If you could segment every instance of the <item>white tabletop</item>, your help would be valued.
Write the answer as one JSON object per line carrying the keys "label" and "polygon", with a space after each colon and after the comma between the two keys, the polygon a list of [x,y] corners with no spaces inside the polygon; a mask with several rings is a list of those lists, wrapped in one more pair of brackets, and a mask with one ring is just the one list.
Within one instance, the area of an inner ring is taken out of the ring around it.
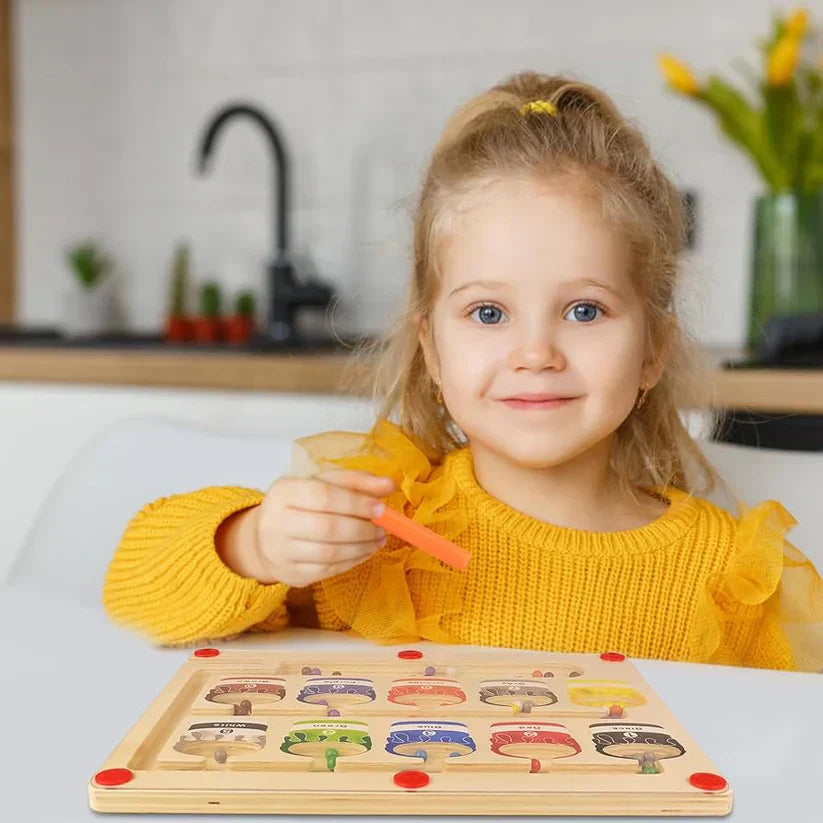
{"label": "white tabletop", "polygon": [[[0,636],[2,640],[0,752],[0,806],[3,820],[69,823],[110,818],[133,820],[131,815],[99,815],[88,808],[87,782],[188,656],[191,650],[154,648],[133,634],[110,624],[99,605],[88,606],[64,599],[59,593],[17,587],[0,588]],[[762,823],[819,820],[823,811],[823,676],[817,675],[636,660],[635,664],[728,781],[735,792],[734,809],[728,820]],[[369,643],[335,633],[306,630],[289,630],[279,634],[246,636],[231,643],[232,647],[323,649],[364,649]],[[187,819],[250,821],[258,816],[153,815],[150,820],[179,821]],[[284,816],[277,819],[301,821],[306,817]],[[478,649],[479,653],[494,654],[494,649]],[[49,714],[49,726],[43,725],[44,714]]]}

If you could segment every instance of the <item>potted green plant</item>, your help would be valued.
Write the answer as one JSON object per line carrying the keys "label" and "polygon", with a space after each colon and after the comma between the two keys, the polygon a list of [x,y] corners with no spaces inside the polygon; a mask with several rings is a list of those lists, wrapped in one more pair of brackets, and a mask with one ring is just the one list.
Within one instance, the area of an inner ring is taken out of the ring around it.
{"label": "potted green plant", "polygon": [[223,326],[225,340],[232,344],[239,345],[248,344],[254,330],[255,297],[251,291],[241,291],[236,295],[233,315],[226,317]]}
{"label": "potted green plant", "polygon": [[98,335],[112,330],[116,324],[114,295],[111,286],[111,276],[113,269],[113,260],[96,241],[86,240],[69,248],[66,253],[66,259],[74,276],[72,284],[65,298],[62,329],[67,336],[82,337]]}
{"label": "potted green plant", "polygon": [[191,320],[188,315],[187,308],[188,287],[190,267],[189,247],[181,243],[176,249],[173,258],[171,268],[171,283],[170,304],[165,323],[164,338],[167,342],[182,342],[188,340],[191,336]]}
{"label": "potted green plant", "polygon": [[753,90],[746,94],[713,73],[700,82],[686,64],[667,54],[661,55],[658,63],[670,87],[713,111],[722,131],[748,154],[758,171],[767,190],[754,203],[754,224],[749,305],[748,344],[753,348],[762,343],[762,327],[773,316],[823,312],[823,56],[810,57],[803,48],[809,37],[809,21],[807,11],[800,9],[787,16],[775,15],[770,36],[760,46],[763,67],[757,72],[739,60],[738,65],[749,78]]}
{"label": "potted green plant", "polygon": [[194,318],[192,326],[194,342],[209,343],[219,342],[221,338],[222,325],[220,320],[222,296],[219,285],[213,282],[203,284],[200,293],[200,304],[199,315]]}

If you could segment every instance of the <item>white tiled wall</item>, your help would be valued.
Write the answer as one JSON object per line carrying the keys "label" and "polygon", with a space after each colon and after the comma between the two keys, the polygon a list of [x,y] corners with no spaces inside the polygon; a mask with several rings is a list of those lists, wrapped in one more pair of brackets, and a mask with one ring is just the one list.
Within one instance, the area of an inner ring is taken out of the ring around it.
{"label": "white tiled wall", "polygon": [[691,3],[531,0],[24,0],[17,0],[20,256],[19,316],[24,323],[49,324],[60,320],[60,300],[69,280],[61,255],[67,244],[90,234],[104,240],[117,256],[128,325],[145,331],[158,327],[166,306],[168,260],[178,239],[191,241],[197,278],[216,277],[230,290],[244,285],[264,290],[263,267],[271,246],[271,165],[262,138],[249,123],[235,122],[222,136],[211,173],[202,179],[194,171],[195,147],[207,117],[227,101],[245,100],[262,106],[279,122],[293,160],[293,245],[301,261],[341,290],[340,330],[379,331],[402,292],[408,266],[411,206],[424,160],[447,114],[463,99],[520,68],[569,73],[602,85],[628,114],[641,122],[659,157],[679,185],[696,189],[700,197],[701,243],[691,266],[690,323],[708,343],[735,344],[743,341],[747,292],[749,211],[761,184],[743,156],[720,136],[709,113],[665,91],[656,66],[657,52],[670,49],[703,70],[727,69],[733,56],[756,59],[753,42],[767,32],[773,3],[766,0],[695,0]]}

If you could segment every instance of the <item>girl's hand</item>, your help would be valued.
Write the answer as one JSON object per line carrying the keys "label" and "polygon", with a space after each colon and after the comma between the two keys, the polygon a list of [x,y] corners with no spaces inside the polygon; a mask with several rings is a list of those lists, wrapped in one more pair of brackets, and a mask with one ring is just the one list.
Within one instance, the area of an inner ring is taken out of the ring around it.
{"label": "girl's hand", "polygon": [[282,477],[275,481],[256,510],[257,578],[264,583],[281,582],[293,587],[304,587],[346,571],[370,558],[386,541],[385,532],[370,521],[382,511],[381,499],[396,490],[395,480],[362,471],[335,469],[310,478]]}

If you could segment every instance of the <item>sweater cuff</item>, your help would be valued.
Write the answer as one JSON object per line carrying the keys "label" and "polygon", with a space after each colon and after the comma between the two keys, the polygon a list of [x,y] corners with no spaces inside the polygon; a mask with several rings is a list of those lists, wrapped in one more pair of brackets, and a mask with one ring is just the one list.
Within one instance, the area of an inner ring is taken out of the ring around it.
{"label": "sweater cuff", "polygon": [[257,490],[238,487],[209,487],[196,492],[161,499],[145,507],[127,527],[107,573],[104,591],[104,604],[112,619],[132,626],[161,644],[186,644],[205,638],[218,638],[243,632],[284,606],[289,586],[280,583],[266,584],[240,576],[223,563],[216,550],[215,534],[220,524],[231,515],[260,503],[264,495]]}

